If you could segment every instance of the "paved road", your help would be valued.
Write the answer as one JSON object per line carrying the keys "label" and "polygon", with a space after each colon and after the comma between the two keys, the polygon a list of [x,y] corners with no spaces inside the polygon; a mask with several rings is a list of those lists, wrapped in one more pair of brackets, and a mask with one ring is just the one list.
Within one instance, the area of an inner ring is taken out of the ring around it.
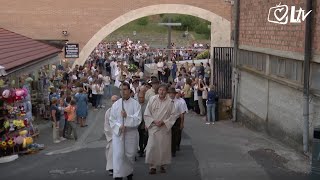
{"label": "paved road", "polygon": [[[181,150],[173,160],[173,164],[169,168],[167,174],[159,174],[152,176],[148,174],[148,167],[144,162],[143,157],[137,160],[135,168],[134,179],[201,180],[236,180],[240,179],[253,180],[278,180],[307,179],[307,172],[310,168],[308,160],[291,149],[270,138],[242,127],[240,124],[227,121],[222,121],[218,122],[213,126],[207,126],[202,119],[194,113],[190,113],[187,115]],[[37,143],[45,143],[46,149],[36,154],[19,157],[19,159],[13,162],[5,164],[0,164],[0,179],[22,179],[26,180],[47,179],[70,179],[83,180],[91,178],[96,180],[103,179],[113,179],[105,173],[105,156],[104,152],[105,140],[103,129],[105,108],[98,111],[90,111],[88,118],[88,122],[89,126],[85,128],[78,128],[78,132],[81,136],[77,142],[68,140],[58,144],[53,144],[50,123],[41,127],[42,131]],[[106,107],[110,107],[110,101],[104,100]]]}
{"label": "paved road", "polygon": [[250,130],[242,126],[238,123],[234,123],[230,121],[218,121],[213,125],[209,126],[205,124],[205,121],[200,118],[194,113],[190,113],[187,117],[184,131],[191,137],[195,155],[199,163],[199,168],[202,180],[235,180],[239,179],[252,180],[287,180],[296,179],[302,180],[307,179],[307,173],[310,167],[309,162],[306,158],[293,150],[285,146],[279,142],[264,135]]}
{"label": "paved road", "polygon": [[[89,126],[85,128],[78,128],[78,132],[81,136],[76,143],[70,140],[64,141],[58,144],[53,144],[51,131],[49,123],[42,126],[41,136],[37,139],[37,143],[43,143],[46,145],[46,149],[37,154],[18,157],[20,158],[13,162],[5,164],[0,164],[0,169],[1,179],[22,179],[26,180],[47,179],[69,179],[86,180],[90,178],[97,180],[102,179],[100,180],[112,179],[105,171],[105,145],[106,143],[103,128],[105,108],[97,111],[89,111],[88,122]],[[168,173],[164,174],[158,174],[152,176],[148,174],[148,167],[144,162],[144,158],[138,158],[135,167],[134,179],[169,179],[200,180],[200,176],[198,172],[198,163],[194,156],[192,147],[190,142],[190,138],[185,133],[183,137],[181,150],[173,160],[173,164],[169,166]],[[110,102],[105,99],[106,108],[110,106]]]}
{"label": "paved road", "polygon": [[[104,148],[86,148],[78,151],[56,155],[48,156],[42,154],[25,156],[14,162],[0,166],[2,179],[22,179],[26,180],[61,179],[70,179],[85,180],[89,179],[100,180],[108,180],[113,178],[106,174],[104,167],[105,167]],[[176,179],[193,180],[200,180],[197,168],[197,162],[193,154],[191,146],[182,146],[183,151],[174,159],[172,166],[168,170],[168,174],[158,174],[152,176],[148,174],[148,166],[144,164],[144,159],[138,159],[135,168],[134,179],[153,179],[157,180],[164,179],[172,180]]]}

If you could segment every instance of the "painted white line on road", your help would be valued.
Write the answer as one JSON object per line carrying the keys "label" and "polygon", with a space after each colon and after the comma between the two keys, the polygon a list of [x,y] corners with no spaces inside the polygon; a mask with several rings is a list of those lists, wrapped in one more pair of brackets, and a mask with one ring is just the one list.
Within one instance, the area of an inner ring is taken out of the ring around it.
{"label": "painted white line on road", "polygon": [[86,174],[94,173],[96,171],[94,170],[83,170],[76,168],[75,169],[67,171],[65,170],[55,169],[57,170],[51,170],[50,169],[49,174],[54,175],[63,175],[67,174],[67,175],[79,173]]}
{"label": "painted white line on road", "polygon": [[63,154],[68,153],[82,149],[82,147],[80,146],[74,146],[76,145],[69,147],[61,149],[46,153],[46,155],[50,155]]}

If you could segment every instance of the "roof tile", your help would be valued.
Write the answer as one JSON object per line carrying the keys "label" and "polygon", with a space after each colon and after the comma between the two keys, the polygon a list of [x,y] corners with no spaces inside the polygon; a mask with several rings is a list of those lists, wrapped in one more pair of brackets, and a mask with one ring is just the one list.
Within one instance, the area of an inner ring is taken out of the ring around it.
{"label": "roof tile", "polygon": [[10,31],[2,28],[0,28],[0,65],[5,67],[6,70],[12,69],[21,65],[32,62],[51,55],[61,52],[61,50],[49,45],[32,39],[16,33]]}

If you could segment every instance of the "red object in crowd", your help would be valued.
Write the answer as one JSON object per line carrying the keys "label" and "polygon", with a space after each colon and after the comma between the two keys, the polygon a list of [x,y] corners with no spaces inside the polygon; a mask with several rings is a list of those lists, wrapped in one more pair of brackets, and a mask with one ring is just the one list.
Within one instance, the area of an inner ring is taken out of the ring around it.
{"label": "red object in crowd", "polygon": [[25,118],[24,123],[25,127],[28,127],[28,122]]}

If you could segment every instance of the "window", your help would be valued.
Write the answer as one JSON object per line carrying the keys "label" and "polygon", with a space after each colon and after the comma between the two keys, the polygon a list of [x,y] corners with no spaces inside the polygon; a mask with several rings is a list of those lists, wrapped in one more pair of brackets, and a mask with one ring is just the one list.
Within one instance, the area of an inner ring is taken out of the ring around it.
{"label": "window", "polygon": [[266,64],[266,55],[264,54],[253,52],[241,50],[239,50],[238,59],[238,64],[242,66],[246,66],[252,68],[253,68],[260,71],[265,71]]}
{"label": "window", "polygon": [[277,65],[278,62],[276,57],[274,56],[270,56],[270,73],[274,75],[277,75],[278,74],[277,69],[278,63]]}
{"label": "window", "polygon": [[312,63],[311,66],[311,71],[310,76],[311,78],[310,83],[310,87],[313,89],[320,90],[320,64],[318,63]]}
{"label": "window", "polygon": [[301,61],[291,59],[287,59],[274,56],[270,56],[270,60],[271,74],[274,75],[294,81],[300,83],[302,83],[303,71],[303,62]]}
{"label": "window", "polygon": [[278,59],[277,68],[277,75],[281,77],[285,77],[285,68],[286,64],[284,59]]}

